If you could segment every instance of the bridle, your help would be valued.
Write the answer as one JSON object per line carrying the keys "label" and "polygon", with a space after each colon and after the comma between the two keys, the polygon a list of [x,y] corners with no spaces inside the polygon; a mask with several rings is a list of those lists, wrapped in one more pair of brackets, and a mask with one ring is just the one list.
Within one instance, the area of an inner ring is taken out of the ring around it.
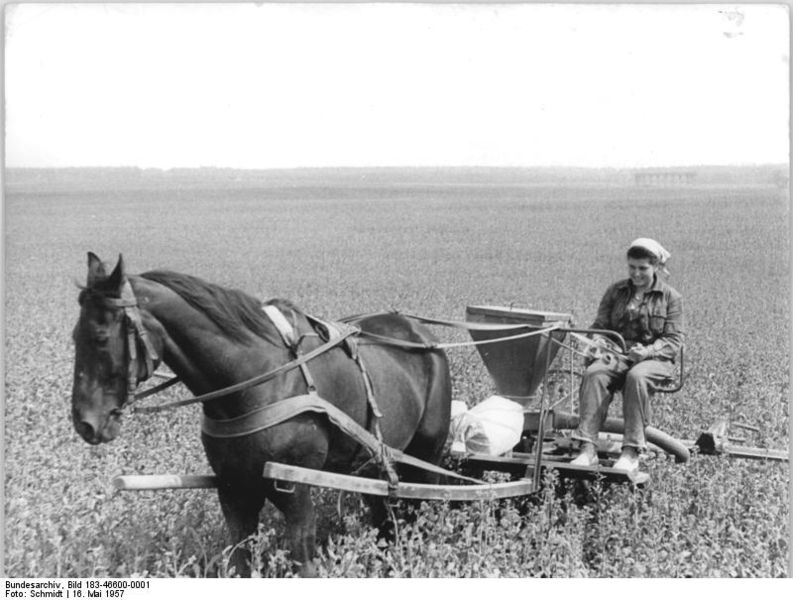
{"label": "bridle", "polygon": [[127,366],[126,383],[127,395],[123,403],[122,408],[133,398],[138,385],[152,376],[160,361],[160,357],[143,325],[138,302],[130,283],[125,279],[122,285],[119,298],[111,297],[94,290],[90,290],[91,297],[103,307],[113,309],[122,309],[124,313],[124,323],[126,343],[126,358]]}

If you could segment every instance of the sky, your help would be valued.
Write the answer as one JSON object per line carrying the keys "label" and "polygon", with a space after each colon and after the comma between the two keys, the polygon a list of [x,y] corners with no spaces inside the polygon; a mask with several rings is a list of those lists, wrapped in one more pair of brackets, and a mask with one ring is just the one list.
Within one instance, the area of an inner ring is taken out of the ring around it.
{"label": "sky", "polygon": [[61,4],[8,5],[5,36],[5,162],[10,167],[91,166],[279,168],[335,166],[528,166],[639,167],[715,164],[787,163],[789,150],[789,21],[785,5],[762,5],[288,4]]}

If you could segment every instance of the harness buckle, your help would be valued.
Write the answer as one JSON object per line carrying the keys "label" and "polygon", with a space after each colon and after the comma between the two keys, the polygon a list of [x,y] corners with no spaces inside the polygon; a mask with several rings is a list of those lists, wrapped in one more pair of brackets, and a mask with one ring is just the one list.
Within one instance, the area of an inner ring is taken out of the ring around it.
{"label": "harness buckle", "polygon": [[295,483],[287,484],[279,484],[279,480],[273,480],[273,485],[276,492],[287,494],[295,494]]}
{"label": "harness buckle", "polygon": [[399,479],[387,446],[381,442],[381,450],[379,458],[381,462],[386,475],[388,490],[388,497],[390,502],[396,502],[398,499],[398,493]]}

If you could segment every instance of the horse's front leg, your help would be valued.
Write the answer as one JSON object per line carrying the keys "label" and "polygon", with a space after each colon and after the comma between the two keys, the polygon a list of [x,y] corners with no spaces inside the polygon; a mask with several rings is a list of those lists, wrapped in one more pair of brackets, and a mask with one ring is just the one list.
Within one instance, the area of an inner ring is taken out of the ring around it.
{"label": "horse's front leg", "polygon": [[229,565],[237,575],[245,577],[250,576],[250,553],[248,549],[238,546],[242,541],[256,531],[259,519],[259,515],[266,497],[260,493],[251,493],[247,490],[237,490],[221,487],[218,492],[221,506],[229,531],[231,543],[234,547],[229,561]]}
{"label": "horse's front leg", "polygon": [[316,520],[314,506],[311,496],[311,487],[300,484],[294,484],[293,487],[275,487],[269,497],[275,506],[284,514],[290,546],[291,558],[299,564],[299,573],[301,577],[316,577],[316,568],[314,563],[316,540]]}

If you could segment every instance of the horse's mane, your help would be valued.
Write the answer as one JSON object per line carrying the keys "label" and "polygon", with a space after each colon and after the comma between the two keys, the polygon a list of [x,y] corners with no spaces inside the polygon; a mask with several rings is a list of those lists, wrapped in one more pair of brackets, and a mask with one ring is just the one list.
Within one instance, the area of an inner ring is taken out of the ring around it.
{"label": "horse's mane", "polygon": [[[237,341],[244,342],[249,340],[251,332],[272,342],[272,325],[261,308],[263,302],[239,290],[225,288],[193,276],[164,270],[156,270],[140,274],[142,278],[164,285],[176,293],[190,305],[204,314],[228,335]],[[278,299],[267,301],[298,312],[297,307],[287,300]]]}

